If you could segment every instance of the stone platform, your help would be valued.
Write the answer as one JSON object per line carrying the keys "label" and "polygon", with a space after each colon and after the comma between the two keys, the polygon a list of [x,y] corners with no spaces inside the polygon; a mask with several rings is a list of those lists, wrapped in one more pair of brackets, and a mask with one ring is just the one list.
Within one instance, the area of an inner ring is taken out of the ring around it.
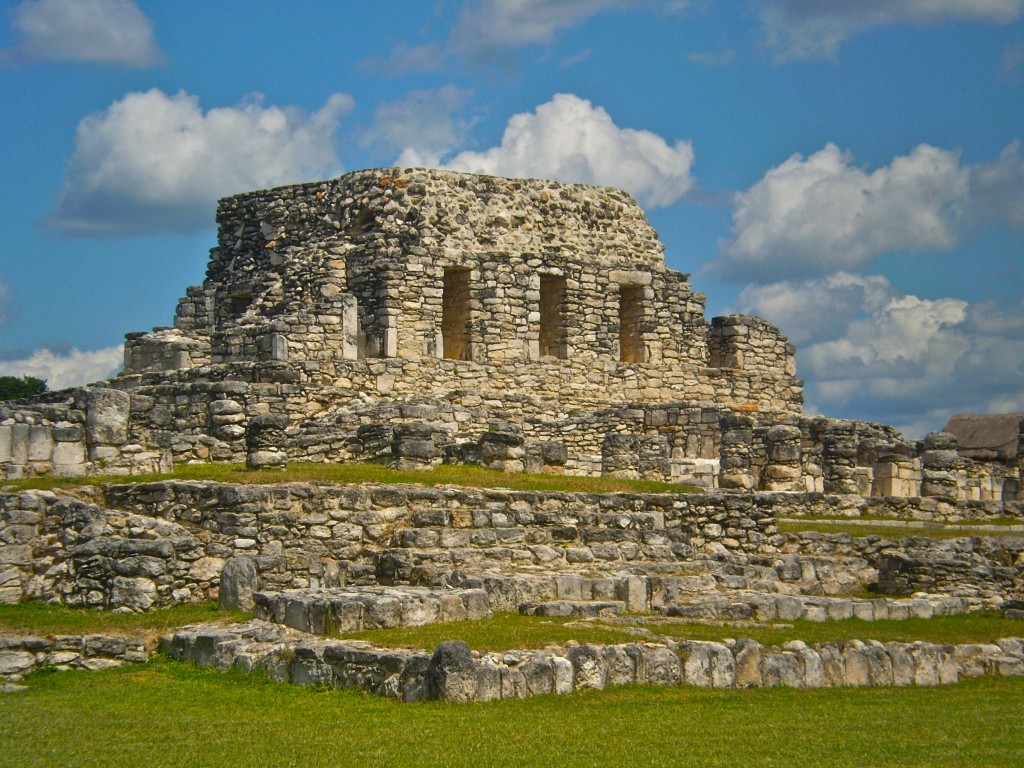
{"label": "stone platform", "polygon": [[449,589],[443,590],[412,586],[391,587],[368,586],[347,588],[286,590],[282,592],[259,592],[254,595],[256,617],[312,634],[325,635],[371,629],[406,627],[489,618],[491,614],[486,592],[481,589]]}
{"label": "stone platform", "polygon": [[366,642],[322,639],[281,626],[256,620],[231,627],[197,626],[182,628],[162,638],[161,648],[175,659],[218,669],[264,670],[276,682],[358,689],[401,700],[486,701],[609,687],[622,684],[677,685],[723,688],[785,687],[804,688],[859,686],[932,686],[984,675],[1011,676],[1024,675],[1024,638],[1004,638],[993,644],[936,645],[924,642],[906,643],[851,640],[813,645],[794,640],[780,647],[767,647],[746,638],[724,642],[678,641],[663,636],[656,641],[603,645],[568,643],[561,647],[488,653],[473,652],[461,641],[441,643],[433,652],[377,648]]}

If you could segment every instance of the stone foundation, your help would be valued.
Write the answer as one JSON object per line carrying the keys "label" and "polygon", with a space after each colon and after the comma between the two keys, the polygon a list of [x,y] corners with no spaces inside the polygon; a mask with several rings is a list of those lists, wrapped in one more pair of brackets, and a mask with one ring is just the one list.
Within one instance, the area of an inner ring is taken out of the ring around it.
{"label": "stone foundation", "polygon": [[797,640],[782,647],[766,647],[748,639],[720,643],[695,641],[642,643],[603,646],[571,643],[559,649],[475,654],[462,642],[441,643],[433,653],[375,648],[364,642],[314,639],[271,624],[256,621],[235,627],[189,627],[164,637],[161,648],[174,658],[220,669],[265,670],[274,681],[359,689],[408,702],[433,699],[463,702],[518,698],[634,684],[731,688],[784,687],[803,688],[948,684],[983,675],[1024,675],[1024,640],[1009,637],[991,645],[939,645],[848,641],[810,646]]}

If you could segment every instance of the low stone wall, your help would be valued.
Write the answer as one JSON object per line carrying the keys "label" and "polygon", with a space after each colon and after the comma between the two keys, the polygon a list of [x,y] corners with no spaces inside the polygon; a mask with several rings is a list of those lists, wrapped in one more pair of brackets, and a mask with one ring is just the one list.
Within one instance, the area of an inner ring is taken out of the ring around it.
{"label": "low stone wall", "polygon": [[156,637],[137,637],[97,635],[59,635],[48,637],[17,635],[0,635],[0,681],[17,681],[38,668],[77,669],[98,670],[129,663],[147,662],[156,648]]}
{"label": "low stone wall", "polygon": [[902,595],[918,592],[946,594],[964,598],[975,608],[999,608],[1006,599],[1015,599],[1024,595],[1024,537],[1012,536],[986,537],[964,537],[941,539],[922,536],[909,536],[884,539],[878,536],[855,537],[848,534],[807,533],[785,534],[782,551],[799,557],[831,555],[863,558],[876,569],[877,587],[880,593]]}
{"label": "low stone wall", "polygon": [[428,580],[455,570],[620,570],[630,565],[677,564],[699,554],[741,555],[770,547],[775,525],[769,500],[743,496],[548,493],[407,486],[331,486],[299,483],[270,486],[248,486],[201,482],[165,482],[105,486],[92,503],[42,490],[0,496],[0,598],[11,603],[24,599],[56,599],[73,604],[144,610],[152,606],[216,598],[220,572],[228,558],[240,555],[253,557],[263,585],[270,588],[311,587],[398,578]]}
{"label": "low stone wall", "polygon": [[[676,603],[687,594],[724,590],[841,595],[876,580],[882,555],[905,552],[921,561],[969,553],[963,565],[928,583],[912,582],[909,590],[947,593],[994,605],[1021,595],[1024,538],[888,540],[819,534],[777,534],[775,516],[809,509],[828,515],[864,504],[863,500],[807,494],[589,494],[368,485],[338,486],[304,483],[258,486],[173,481],[76,490],[74,494],[37,491],[0,495],[0,601],[55,600],[75,605],[143,610],[156,606],[218,598],[221,571],[231,557],[251,557],[262,589],[334,587],[349,584],[416,584],[473,587],[472,574],[500,581],[501,574],[521,576],[498,610],[515,609],[523,602],[573,598],[572,589],[558,581],[561,574],[604,578],[611,587],[586,588],[611,600],[629,574],[646,577],[644,606]],[[961,515],[955,504],[948,515]]]}
{"label": "low stone wall", "polygon": [[852,495],[798,494],[780,494],[775,497],[776,515],[781,518],[870,518],[874,517],[940,523],[978,523],[1007,518],[1019,519],[1024,523],[1024,502],[1014,501],[947,500],[934,498],[864,497]]}
{"label": "low stone wall", "polygon": [[132,396],[116,389],[95,387],[88,389],[73,389],[45,394],[31,400],[14,403],[0,403],[0,473],[8,479],[39,475],[70,477],[93,474],[137,474],[171,471],[171,453],[157,442],[134,436],[129,427]]}
{"label": "low stone wall", "polygon": [[754,641],[633,643],[603,646],[571,643],[556,649],[476,654],[460,641],[442,643],[432,652],[376,648],[364,642],[321,640],[273,625],[257,621],[228,628],[201,626],[182,628],[163,638],[161,646],[172,658],[218,669],[265,670],[274,681],[357,689],[405,701],[436,699],[462,702],[517,698],[630,684],[675,685],[722,688],[789,687],[799,688],[931,685],[946,684],[981,675],[1024,675],[1024,640],[1009,637],[994,644],[946,645],[846,641],[809,646],[797,640],[780,647],[765,647]]}
{"label": "low stone wall", "polygon": [[492,616],[486,592],[481,589],[434,590],[422,587],[361,587],[324,590],[290,590],[278,593],[255,593],[255,617],[310,633],[324,635],[373,629],[422,626],[436,623],[481,620]]}

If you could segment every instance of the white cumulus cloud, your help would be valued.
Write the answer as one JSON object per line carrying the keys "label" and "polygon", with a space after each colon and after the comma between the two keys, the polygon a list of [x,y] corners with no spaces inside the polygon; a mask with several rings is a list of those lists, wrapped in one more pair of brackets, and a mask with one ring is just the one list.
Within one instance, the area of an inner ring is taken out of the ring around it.
{"label": "white cumulus cloud", "polygon": [[11,10],[11,25],[16,34],[17,44],[4,52],[6,58],[15,60],[92,62],[144,67],[158,63],[164,59],[155,38],[151,22],[132,0],[26,0]]}
{"label": "white cumulus cloud", "polygon": [[740,296],[741,311],[762,315],[778,324],[783,332],[804,344],[798,347],[798,371],[807,381],[808,398],[818,409],[831,415],[883,411],[883,418],[914,433],[940,428],[954,412],[994,412],[1024,409],[1024,300],[1006,308],[990,303],[973,304],[954,298],[925,299],[899,291],[882,276],[840,274],[822,278],[747,288]]}
{"label": "white cumulus cloud", "polygon": [[403,153],[395,164],[411,166],[438,166],[441,157],[462,142],[473,122],[456,116],[473,92],[453,85],[447,85],[436,89],[413,90],[398,100],[384,103],[376,110],[373,125],[364,133],[363,145],[377,144]]}
{"label": "white cumulus cloud", "polygon": [[333,140],[341,117],[354,106],[351,96],[334,93],[323,107],[312,114],[294,107],[264,106],[258,96],[235,106],[202,110],[198,98],[181,91],[171,96],[154,89],[126,95],[102,112],[84,118],[77,127],[74,151],[59,206],[46,223],[67,235],[97,236],[159,231],[183,231],[211,224],[214,202],[221,196],[255,189],[325,177],[341,172]]}
{"label": "white cumulus cloud", "polygon": [[618,127],[605,110],[572,94],[556,94],[552,100],[537,107],[536,112],[516,114],[508,120],[500,145],[481,152],[465,151],[450,159],[445,165],[448,169],[513,177],[540,177],[575,183],[595,184],[623,188],[649,206],[665,206],[677,201],[692,188],[694,182],[691,172],[694,161],[692,143],[680,140],[671,145],[653,132]]}
{"label": "white cumulus cloud", "polygon": [[123,364],[123,347],[117,346],[97,350],[81,351],[73,347],[64,352],[56,352],[45,348],[34,351],[30,356],[16,360],[0,360],[0,375],[21,377],[29,376],[45,380],[50,391],[79,386],[97,381],[108,379],[120,370]]}
{"label": "white cumulus cloud", "polygon": [[799,281],[747,285],[738,296],[739,312],[766,317],[780,327],[787,336],[801,349],[804,344],[834,339],[844,334],[852,321],[861,315],[878,311],[899,294],[885,277],[874,275],[863,276],[841,272],[823,278]]}
{"label": "white cumulus cloud", "polygon": [[1024,228],[1024,163],[1014,142],[991,164],[963,165],[958,153],[922,144],[908,155],[897,157],[887,166],[868,172],[852,164],[852,158],[832,144],[806,158],[797,154],[771,170],[753,186],[735,196],[732,237],[722,244],[721,266],[728,267],[730,279],[762,278],[777,279],[795,274],[814,275],[863,268],[880,254],[890,251],[946,251],[960,244],[966,234],[986,224]]}
{"label": "white cumulus cloud", "polygon": [[[413,45],[403,42],[394,47],[386,61],[371,60],[367,63],[390,74],[418,71],[434,71],[443,67],[446,62],[457,56],[473,65],[489,63],[509,63],[520,48],[547,45],[557,40],[560,34],[584,23],[592,17],[614,8],[674,13],[688,9],[689,0],[469,0],[463,4],[459,16],[443,46],[433,43]],[[585,57],[589,53],[583,52],[575,55]]]}
{"label": "white cumulus cloud", "polygon": [[622,0],[477,0],[464,9],[452,35],[453,42],[458,48],[472,57],[486,59],[515,48],[533,44],[545,44],[554,40],[558,32],[575,26],[598,13],[611,7],[630,4]]}
{"label": "white cumulus cloud", "polygon": [[760,4],[760,12],[768,46],[774,53],[777,61],[817,58],[834,58],[843,42],[853,35],[875,27],[899,24],[932,25],[953,21],[968,21],[993,24],[1007,24],[1018,18],[1024,8],[1024,0],[770,0]]}

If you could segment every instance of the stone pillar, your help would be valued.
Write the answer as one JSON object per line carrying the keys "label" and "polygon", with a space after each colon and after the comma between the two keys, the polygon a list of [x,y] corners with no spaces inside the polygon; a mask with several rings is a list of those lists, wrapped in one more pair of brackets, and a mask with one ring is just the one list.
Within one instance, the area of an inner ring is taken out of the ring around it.
{"label": "stone pillar", "polygon": [[766,435],[767,464],[761,478],[761,487],[768,491],[802,491],[804,487],[801,476],[801,454],[802,432],[798,427],[789,425],[779,425],[769,429]]}
{"label": "stone pillar", "polygon": [[227,559],[220,575],[219,590],[219,609],[224,610],[249,611],[254,610],[254,594],[259,588],[259,577],[255,561],[251,556],[238,556]]}
{"label": "stone pillar", "polygon": [[481,463],[485,467],[506,472],[526,472],[526,451],[524,438],[520,432],[510,429],[494,429],[482,434],[479,441],[480,447]]}
{"label": "stone pillar", "polygon": [[923,451],[921,457],[922,470],[921,495],[951,501],[957,500],[958,492],[956,471],[959,460],[956,437],[950,433],[940,432],[931,432],[923,440]]}
{"label": "stone pillar", "polygon": [[342,326],[342,340],[341,357],[346,360],[356,360],[358,356],[358,307],[356,295],[346,293],[340,295]]}
{"label": "stone pillar", "polygon": [[638,466],[640,477],[645,479],[660,480],[671,480],[671,445],[668,437],[661,435],[641,437],[639,441],[638,460]]}
{"label": "stone pillar", "polygon": [[89,449],[89,459],[100,468],[109,468],[118,465],[122,460],[120,447],[128,442],[130,407],[130,395],[123,391],[104,388],[89,390],[87,405],[86,424],[86,436]]}
{"label": "stone pillar", "polygon": [[845,423],[837,423],[829,426],[823,439],[823,458],[824,492],[832,494],[856,494],[858,490],[856,471],[857,446],[854,425]]}
{"label": "stone pillar", "polygon": [[754,418],[740,414],[729,413],[722,416],[720,423],[721,430],[719,487],[723,489],[735,489],[750,490],[754,488],[754,477],[751,464]]}
{"label": "stone pillar", "polygon": [[248,469],[253,470],[272,468],[284,468],[287,463],[287,455],[284,448],[286,442],[285,431],[289,423],[288,417],[283,415],[257,415],[250,420],[246,430],[246,461]]}
{"label": "stone pillar", "polygon": [[639,438],[632,434],[610,433],[605,436],[602,446],[602,475],[623,478],[640,478]]}
{"label": "stone pillar", "polygon": [[444,446],[451,440],[447,431],[423,422],[409,422],[394,426],[391,447],[391,456],[388,462],[389,467],[399,469],[415,469],[428,468],[441,464],[444,456]]}

